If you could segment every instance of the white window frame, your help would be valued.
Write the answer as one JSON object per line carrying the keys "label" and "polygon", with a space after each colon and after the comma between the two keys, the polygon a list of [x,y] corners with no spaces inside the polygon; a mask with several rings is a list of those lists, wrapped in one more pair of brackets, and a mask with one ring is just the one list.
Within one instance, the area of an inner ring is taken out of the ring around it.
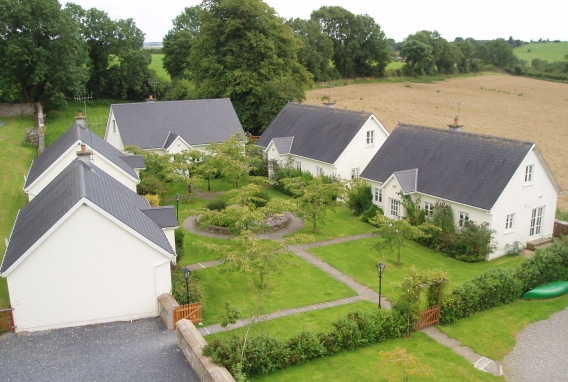
{"label": "white window frame", "polygon": [[508,214],[506,217],[505,231],[510,231],[514,230],[514,220],[515,214],[514,213],[512,214]]}
{"label": "white window frame", "polygon": [[400,201],[396,199],[390,198],[389,197],[390,201],[389,205],[390,207],[390,216],[396,219],[400,217]]}
{"label": "white window frame", "polygon": [[434,207],[434,203],[429,202],[425,201],[424,204],[424,208],[425,216],[428,216],[432,214],[433,212]]}
{"label": "white window frame", "polygon": [[375,187],[374,190],[374,201],[380,204],[382,204],[382,189]]}
{"label": "white window frame", "polygon": [[463,227],[465,223],[465,222],[470,220],[469,215],[469,213],[463,211],[459,211],[459,218],[458,225],[459,227]]}
{"label": "white window frame", "polygon": [[296,169],[301,171],[302,169],[301,162],[299,161],[294,162],[296,163]]}
{"label": "white window frame", "polygon": [[352,168],[351,180],[352,179],[359,178],[359,168]]}
{"label": "white window frame", "polygon": [[113,124],[113,132],[116,133],[116,122],[113,118],[112,122]]}
{"label": "white window frame", "polygon": [[534,165],[530,164],[532,165],[527,165],[525,171],[525,176],[524,181],[525,185],[529,185],[533,183],[534,173]]}
{"label": "white window frame", "polygon": [[544,212],[544,206],[542,206],[533,209],[531,214],[530,229],[530,236],[536,236],[541,234],[542,228],[542,223]]}
{"label": "white window frame", "polygon": [[374,143],[374,130],[370,130],[366,132],[366,144],[369,145],[373,145]]}
{"label": "white window frame", "polygon": [[383,199],[383,196],[382,189],[379,189],[379,202],[382,206]]}
{"label": "white window frame", "polygon": [[323,175],[323,168],[318,166],[316,166],[316,176]]}

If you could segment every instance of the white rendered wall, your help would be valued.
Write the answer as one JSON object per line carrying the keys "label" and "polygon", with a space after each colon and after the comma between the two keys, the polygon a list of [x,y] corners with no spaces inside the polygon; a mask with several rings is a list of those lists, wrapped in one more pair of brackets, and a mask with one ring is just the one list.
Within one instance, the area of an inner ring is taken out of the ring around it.
{"label": "white rendered wall", "polygon": [[109,114],[108,120],[107,121],[107,125],[105,133],[105,140],[110,144],[119,150],[123,152],[124,146],[120,134],[119,128],[117,124],[111,107]]}
{"label": "white rendered wall", "polygon": [[[49,169],[41,175],[31,187],[23,191],[27,192],[30,201],[40,192],[75,159],[77,158],[77,151],[80,151],[80,144],[70,149]],[[111,162],[104,158],[96,151],[93,152],[93,164],[136,193],[136,185],[139,183],[126,174],[120,169],[114,166]],[[88,145],[87,150],[93,150]]]}
{"label": "white rendered wall", "polygon": [[[352,169],[359,168],[360,175],[388,137],[388,134],[384,128],[374,117],[370,117],[348,145],[334,164],[337,169],[337,174],[344,179],[351,179]],[[366,144],[367,135],[367,131],[374,131],[374,143],[369,145]]]}
{"label": "white rendered wall", "polygon": [[17,331],[32,331],[151,317],[158,315],[157,296],[171,291],[171,282],[167,257],[88,206],[81,206],[28,257],[8,276],[7,280]]}

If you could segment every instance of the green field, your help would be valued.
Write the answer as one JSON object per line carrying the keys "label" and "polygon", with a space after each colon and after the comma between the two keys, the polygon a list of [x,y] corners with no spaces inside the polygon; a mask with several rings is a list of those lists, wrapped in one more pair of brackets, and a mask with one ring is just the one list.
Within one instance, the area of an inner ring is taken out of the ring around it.
{"label": "green field", "polygon": [[385,69],[388,70],[393,70],[400,69],[406,64],[403,62],[390,62],[386,67]]}
{"label": "green field", "polygon": [[549,62],[564,61],[567,54],[568,56],[568,42],[563,42],[559,43],[533,43],[521,46],[513,49],[514,54],[521,60],[525,60],[530,64],[533,59],[538,59],[545,60]]}
{"label": "green field", "polygon": [[164,54],[152,54],[152,61],[149,66],[149,68],[155,70],[158,76],[159,77],[164,79],[168,81],[172,81],[169,75],[165,70],[163,67],[163,60]]}

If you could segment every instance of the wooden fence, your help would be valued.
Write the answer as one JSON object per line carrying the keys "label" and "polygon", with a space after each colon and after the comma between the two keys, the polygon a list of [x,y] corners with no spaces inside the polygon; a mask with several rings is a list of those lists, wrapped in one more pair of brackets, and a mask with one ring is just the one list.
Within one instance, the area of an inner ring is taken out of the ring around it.
{"label": "wooden fence", "polygon": [[13,313],[12,315],[13,308],[9,307],[11,308],[5,309],[0,309],[0,333],[7,331],[14,331],[15,329],[14,323],[13,320]]}
{"label": "wooden fence", "polygon": [[426,327],[432,326],[438,324],[440,319],[440,306],[436,305],[429,308],[423,311],[420,311],[416,325],[417,330],[420,330]]}
{"label": "wooden fence", "polygon": [[196,302],[198,303],[194,303],[178,306],[174,312],[174,331],[176,328],[176,322],[182,319],[187,319],[191,320],[194,324],[198,324],[202,322],[202,307],[200,302]]}

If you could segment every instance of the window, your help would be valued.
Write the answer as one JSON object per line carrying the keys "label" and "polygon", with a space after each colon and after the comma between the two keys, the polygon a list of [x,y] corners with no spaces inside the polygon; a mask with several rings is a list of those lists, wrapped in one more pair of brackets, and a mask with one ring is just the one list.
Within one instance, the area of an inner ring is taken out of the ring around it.
{"label": "window", "polygon": [[116,121],[115,120],[111,121],[113,122],[113,132],[116,133]]}
{"label": "window", "polygon": [[374,201],[379,202],[377,203],[382,203],[382,190],[378,188],[374,188]]}
{"label": "window", "polygon": [[526,167],[525,176],[525,184],[534,182],[533,181],[533,175],[534,165],[529,165]]}
{"label": "window", "polygon": [[323,168],[318,166],[316,166],[316,176],[323,175]]}
{"label": "window", "polygon": [[433,213],[434,205],[433,203],[429,202],[424,202],[424,211],[426,216],[428,216],[432,214]]}
{"label": "window", "polygon": [[390,213],[393,218],[397,218],[399,215],[399,211],[400,201],[395,199],[390,199]]}
{"label": "window", "polygon": [[530,236],[540,235],[541,231],[541,226],[544,207],[539,207],[532,210],[530,228]]}
{"label": "window", "polygon": [[351,179],[354,179],[359,177],[359,168],[353,168],[352,171]]}
{"label": "window", "polygon": [[296,166],[297,170],[301,170],[300,171],[302,170],[301,166],[301,162],[297,161],[296,162]]}
{"label": "window", "polygon": [[367,131],[366,141],[367,145],[371,145],[374,144],[374,130],[370,130],[372,131]]}
{"label": "window", "polygon": [[513,229],[514,215],[515,214],[510,214],[506,216],[506,225],[505,229],[507,230],[511,230]]}
{"label": "window", "polygon": [[464,212],[460,211],[459,214],[459,218],[458,225],[459,227],[463,227],[464,226],[466,221],[469,221],[469,213]]}

